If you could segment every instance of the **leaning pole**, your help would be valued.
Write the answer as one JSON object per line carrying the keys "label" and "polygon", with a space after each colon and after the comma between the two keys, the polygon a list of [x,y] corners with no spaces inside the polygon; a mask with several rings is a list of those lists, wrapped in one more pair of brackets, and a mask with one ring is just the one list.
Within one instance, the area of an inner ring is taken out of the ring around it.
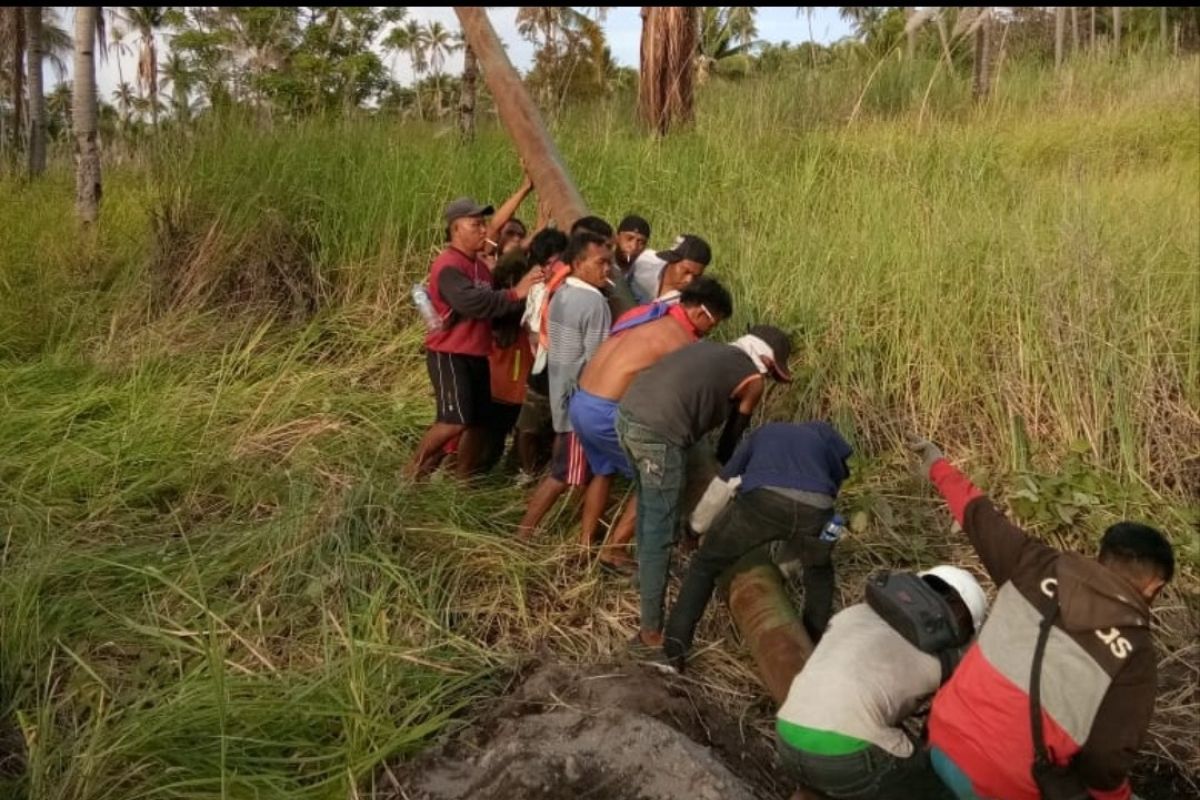
{"label": "leaning pole", "polygon": [[[539,195],[548,205],[551,213],[563,228],[587,213],[587,206],[571,179],[533,101],[508,58],[483,8],[454,6],[465,39],[475,53],[501,121],[521,157]],[[723,577],[722,584],[727,587],[731,614],[757,665],[760,678],[776,702],[783,702],[794,675],[802,668],[813,647],[787,595],[780,570],[760,553],[739,562]]]}
{"label": "leaning pole", "polygon": [[586,205],[566,170],[560,154],[546,129],[539,111],[507,56],[483,8],[477,7],[453,7],[462,27],[464,38],[474,51],[502,123],[523,161],[539,197],[546,202],[553,217],[561,229],[566,229],[577,219],[588,214]]}

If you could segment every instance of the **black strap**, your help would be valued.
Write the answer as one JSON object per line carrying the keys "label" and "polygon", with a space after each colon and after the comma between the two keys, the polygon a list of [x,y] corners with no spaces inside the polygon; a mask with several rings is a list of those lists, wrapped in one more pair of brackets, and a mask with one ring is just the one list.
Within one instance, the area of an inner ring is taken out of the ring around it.
{"label": "black strap", "polygon": [[964,654],[965,646],[952,646],[943,649],[937,652],[936,656],[939,662],[941,672],[940,685],[944,685],[950,678]]}
{"label": "black strap", "polygon": [[1053,608],[1049,614],[1043,613],[1033,657],[1029,691],[1031,719],[1035,764],[1048,764],[1052,763],[1045,744],[1041,700],[1041,673],[1048,637],[1059,612],[1058,599],[1054,598]]}

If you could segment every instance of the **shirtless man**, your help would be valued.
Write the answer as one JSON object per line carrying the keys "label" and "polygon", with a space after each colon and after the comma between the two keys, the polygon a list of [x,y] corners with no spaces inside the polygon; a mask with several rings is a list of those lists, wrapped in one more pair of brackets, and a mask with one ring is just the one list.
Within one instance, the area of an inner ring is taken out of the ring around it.
{"label": "shirtless man", "polygon": [[[611,338],[599,348],[580,376],[579,389],[571,399],[570,414],[573,429],[581,443],[594,476],[584,498],[581,543],[587,548],[593,543],[601,515],[609,498],[613,477],[617,472],[632,480],[635,474],[617,439],[615,424],[618,403],[637,374],[666,355],[698,340],[732,314],[732,301],[728,291],[714,278],[698,278],[685,288],[677,305],[647,309],[642,315],[614,327]],[[601,563],[617,568],[634,563],[625,549],[634,532],[634,504],[630,504],[605,548],[609,555],[600,557]]]}

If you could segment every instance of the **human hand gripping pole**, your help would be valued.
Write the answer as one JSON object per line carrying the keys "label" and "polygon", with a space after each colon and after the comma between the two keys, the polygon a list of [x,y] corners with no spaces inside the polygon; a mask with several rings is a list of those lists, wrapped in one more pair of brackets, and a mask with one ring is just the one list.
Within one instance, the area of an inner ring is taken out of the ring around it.
{"label": "human hand gripping pole", "polygon": [[922,478],[929,479],[931,469],[936,462],[944,458],[944,454],[932,441],[911,433],[905,437],[905,447],[921,459],[919,473]]}

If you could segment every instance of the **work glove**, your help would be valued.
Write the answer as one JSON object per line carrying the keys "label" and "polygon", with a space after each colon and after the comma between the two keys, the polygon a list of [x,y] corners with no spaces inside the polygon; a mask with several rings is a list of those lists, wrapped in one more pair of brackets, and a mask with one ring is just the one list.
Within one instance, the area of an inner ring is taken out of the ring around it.
{"label": "work glove", "polygon": [[921,459],[919,470],[919,476],[928,480],[930,471],[934,463],[944,457],[943,453],[935,444],[928,440],[910,433],[906,438],[906,447]]}

